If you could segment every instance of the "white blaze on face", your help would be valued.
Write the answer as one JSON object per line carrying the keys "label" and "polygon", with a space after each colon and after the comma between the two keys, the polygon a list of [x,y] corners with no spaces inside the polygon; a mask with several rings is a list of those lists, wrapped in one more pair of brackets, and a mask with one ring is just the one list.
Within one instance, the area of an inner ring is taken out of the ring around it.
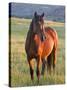
{"label": "white blaze on face", "polygon": [[41,31],[45,30],[44,29],[44,25],[43,23],[40,27]]}

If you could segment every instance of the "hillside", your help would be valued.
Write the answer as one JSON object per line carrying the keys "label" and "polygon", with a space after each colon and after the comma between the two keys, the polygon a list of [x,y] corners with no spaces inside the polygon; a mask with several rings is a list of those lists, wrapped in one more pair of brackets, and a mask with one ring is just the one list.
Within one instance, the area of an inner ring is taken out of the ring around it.
{"label": "hillside", "polygon": [[35,11],[36,11],[40,14],[44,12],[45,16],[44,18],[48,20],[59,21],[64,22],[65,20],[64,21],[65,15],[65,7],[63,6],[49,5],[35,4],[30,4],[16,3],[11,3],[10,5],[9,3],[10,9],[9,15],[11,16],[25,18],[32,18]]}

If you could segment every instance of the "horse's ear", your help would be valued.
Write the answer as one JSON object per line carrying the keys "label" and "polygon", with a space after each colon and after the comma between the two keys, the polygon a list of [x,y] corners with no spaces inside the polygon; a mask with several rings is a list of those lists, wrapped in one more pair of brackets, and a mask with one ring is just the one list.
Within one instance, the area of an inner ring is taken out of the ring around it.
{"label": "horse's ear", "polygon": [[44,13],[43,12],[41,16],[44,17]]}
{"label": "horse's ear", "polygon": [[37,17],[37,12],[35,12],[34,15],[34,17]]}

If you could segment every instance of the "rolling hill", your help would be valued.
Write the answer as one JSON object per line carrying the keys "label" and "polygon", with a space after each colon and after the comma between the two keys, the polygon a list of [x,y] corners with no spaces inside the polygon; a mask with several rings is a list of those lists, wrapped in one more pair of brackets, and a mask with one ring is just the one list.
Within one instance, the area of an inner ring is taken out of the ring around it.
{"label": "rolling hill", "polygon": [[55,5],[46,5],[42,4],[44,5],[40,4],[32,4],[18,3],[10,3],[9,6],[9,16],[17,17],[24,18],[32,18],[34,14],[35,10],[36,11],[40,14],[44,12],[45,16],[44,18],[48,20],[57,21],[59,21],[64,22],[65,20],[65,6],[63,6],[57,5],[59,6]]}

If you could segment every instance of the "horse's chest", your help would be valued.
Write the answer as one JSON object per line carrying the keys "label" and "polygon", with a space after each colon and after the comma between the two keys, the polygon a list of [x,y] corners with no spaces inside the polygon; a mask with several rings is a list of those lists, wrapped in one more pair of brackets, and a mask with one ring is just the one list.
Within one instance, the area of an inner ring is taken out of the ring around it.
{"label": "horse's chest", "polygon": [[29,51],[30,55],[35,56],[37,53],[37,48],[33,42],[32,42],[29,47]]}

